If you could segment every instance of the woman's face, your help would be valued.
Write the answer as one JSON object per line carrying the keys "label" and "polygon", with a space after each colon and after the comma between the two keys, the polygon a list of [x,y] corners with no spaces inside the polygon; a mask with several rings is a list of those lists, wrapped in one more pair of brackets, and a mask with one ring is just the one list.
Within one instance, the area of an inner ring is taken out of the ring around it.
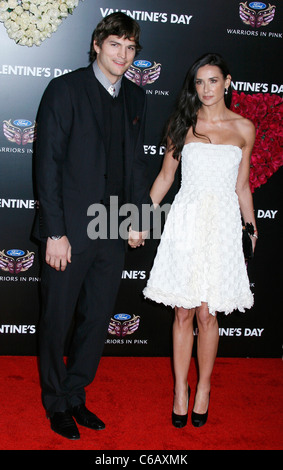
{"label": "woman's face", "polygon": [[216,104],[221,101],[224,97],[225,88],[228,88],[231,82],[231,76],[229,75],[224,79],[222,72],[218,66],[206,65],[199,68],[196,75],[195,86],[198,96],[203,105],[210,106]]}

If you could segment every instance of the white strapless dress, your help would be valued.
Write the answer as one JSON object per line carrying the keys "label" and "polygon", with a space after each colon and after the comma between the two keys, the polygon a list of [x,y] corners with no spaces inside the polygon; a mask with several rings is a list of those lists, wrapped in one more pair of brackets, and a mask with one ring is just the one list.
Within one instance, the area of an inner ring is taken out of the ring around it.
{"label": "white strapless dress", "polygon": [[250,288],[242,246],[242,223],[238,199],[235,189],[242,152],[238,146],[197,143],[187,143],[183,148],[181,162],[182,178],[180,190],[175,197],[167,218],[150,275],[143,293],[145,297],[168,306],[190,308],[200,306],[202,302],[207,302],[210,313],[222,312],[228,314],[237,309],[242,312],[253,305],[253,295]]}

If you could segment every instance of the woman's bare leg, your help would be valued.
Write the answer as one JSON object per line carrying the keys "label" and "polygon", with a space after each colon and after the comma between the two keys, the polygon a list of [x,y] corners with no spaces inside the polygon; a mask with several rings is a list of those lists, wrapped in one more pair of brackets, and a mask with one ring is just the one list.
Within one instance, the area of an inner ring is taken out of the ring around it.
{"label": "woman's bare leg", "polygon": [[174,398],[174,403],[173,412],[179,415],[185,415],[187,412],[188,390],[188,373],[192,354],[192,350],[194,338],[193,333],[193,320],[195,313],[195,309],[189,309],[179,308],[175,307],[175,317],[173,325],[173,364],[175,377]]}
{"label": "woman's bare leg", "polygon": [[198,328],[197,354],[199,370],[199,378],[194,405],[194,412],[200,414],[205,414],[208,408],[211,377],[217,353],[219,340],[219,333],[217,317],[210,314],[206,303],[202,303],[201,307],[198,307],[196,313]]}

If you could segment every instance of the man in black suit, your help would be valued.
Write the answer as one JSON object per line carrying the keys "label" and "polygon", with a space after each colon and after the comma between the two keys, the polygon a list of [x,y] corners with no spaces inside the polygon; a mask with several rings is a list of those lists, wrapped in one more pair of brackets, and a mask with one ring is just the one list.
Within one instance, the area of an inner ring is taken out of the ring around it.
{"label": "man in black suit", "polygon": [[[141,214],[142,204],[150,204],[146,158],[143,151],[143,144],[146,108],[144,91],[123,76],[139,50],[139,24],[119,11],[110,15],[102,20],[94,31],[91,55],[91,65],[52,80],[45,91],[39,110],[36,156],[36,175],[39,205],[39,215],[37,235],[42,242],[45,257],[42,272],[42,315],[40,323],[40,367],[43,403],[51,421],[51,429],[69,439],[78,439],[80,435],[76,423],[98,430],[105,427],[104,423],[85,406],[85,388],[94,378],[102,353],[108,326],[114,306],[124,264],[126,245],[122,236],[110,237],[88,237],[88,208],[94,204],[102,204],[106,209],[108,223],[116,208],[111,207],[111,201],[118,202],[118,209],[123,204],[132,203]],[[138,217],[132,224],[128,244],[134,248],[144,244],[145,233]],[[63,358],[69,331],[71,326],[73,333],[66,364]]]}

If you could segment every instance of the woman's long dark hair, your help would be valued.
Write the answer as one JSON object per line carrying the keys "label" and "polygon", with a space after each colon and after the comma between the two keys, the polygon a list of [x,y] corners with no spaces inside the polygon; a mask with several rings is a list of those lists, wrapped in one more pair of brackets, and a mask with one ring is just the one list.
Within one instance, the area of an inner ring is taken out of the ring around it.
{"label": "woman's long dark hair", "polygon": [[[163,141],[164,145],[168,145],[168,140],[172,143],[168,150],[173,150],[173,157],[177,159],[180,157],[188,130],[192,127],[193,134],[197,137],[201,136],[196,133],[197,113],[202,104],[197,95],[195,84],[197,72],[200,67],[208,65],[218,66],[222,73],[225,80],[230,73],[227,65],[221,56],[215,53],[209,53],[204,55],[200,58],[192,65],[187,74],[175,109],[169,120],[169,124],[166,130]],[[232,95],[231,86],[230,86],[227,94],[224,95],[225,104],[229,108],[231,104]]]}

